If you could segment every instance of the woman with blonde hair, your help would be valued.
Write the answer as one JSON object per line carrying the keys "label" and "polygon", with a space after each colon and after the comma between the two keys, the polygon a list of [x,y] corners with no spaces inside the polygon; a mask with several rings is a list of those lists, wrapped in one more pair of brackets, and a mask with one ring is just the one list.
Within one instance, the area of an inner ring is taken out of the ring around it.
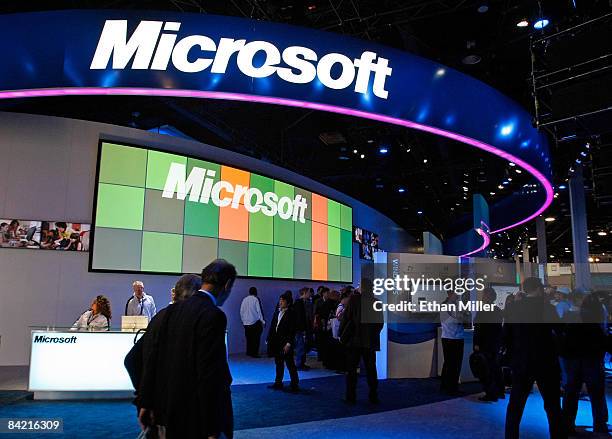
{"label": "woman with blonde hair", "polygon": [[92,302],[90,308],[81,315],[72,326],[71,330],[107,331],[110,330],[110,322],[112,315],[110,301],[103,295],[98,295]]}

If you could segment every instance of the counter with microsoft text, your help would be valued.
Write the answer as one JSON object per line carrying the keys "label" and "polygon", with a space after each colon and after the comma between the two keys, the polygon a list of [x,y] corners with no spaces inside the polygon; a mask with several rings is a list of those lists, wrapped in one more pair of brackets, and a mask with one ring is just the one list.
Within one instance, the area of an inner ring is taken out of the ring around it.
{"label": "counter with microsoft text", "polygon": [[136,333],[115,331],[93,332],[72,331],[68,329],[62,330],[31,330],[31,353],[28,390],[34,392],[34,399],[74,399],[104,397],[129,397],[134,390],[129,377],[124,367],[124,358],[135,342]]}

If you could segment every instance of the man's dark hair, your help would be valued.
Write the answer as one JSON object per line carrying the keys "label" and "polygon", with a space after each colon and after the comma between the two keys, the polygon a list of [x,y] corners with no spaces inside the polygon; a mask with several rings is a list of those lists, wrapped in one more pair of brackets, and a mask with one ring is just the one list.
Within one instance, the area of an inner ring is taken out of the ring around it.
{"label": "man's dark hair", "polygon": [[291,306],[293,303],[293,295],[291,291],[292,290],[287,290],[279,297],[285,299],[287,302],[288,306]]}
{"label": "man's dark hair", "polygon": [[488,295],[490,297],[494,303],[497,299],[497,294],[496,290],[492,287],[488,286],[490,287],[485,287],[482,292],[484,299],[485,295]]}
{"label": "man's dark hair", "polygon": [[253,286],[249,288],[249,295],[251,295],[256,296],[258,291],[256,287]]}
{"label": "man's dark hair", "polygon": [[67,229],[67,223],[65,222],[55,222],[55,226],[58,227],[65,229]]}
{"label": "man's dark hair", "polygon": [[530,277],[526,278],[523,284],[523,289],[527,294],[532,295],[533,295],[542,291],[543,287],[542,283],[540,279],[536,277]]}
{"label": "man's dark hair", "polygon": [[226,285],[228,281],[233,281],[237,276],[236,267],[224,259],[216,259],[204,268],[201,275],[202,284],[210,284],[218,287],[222,287]]}
{"label": "man's dark hair", "polygon": [[175,301],[179,301],[189,297],[199,290],[202,285],[202,280],[201,276],[194,274],[184,274],[176,283],[174,289],[175,297]]}

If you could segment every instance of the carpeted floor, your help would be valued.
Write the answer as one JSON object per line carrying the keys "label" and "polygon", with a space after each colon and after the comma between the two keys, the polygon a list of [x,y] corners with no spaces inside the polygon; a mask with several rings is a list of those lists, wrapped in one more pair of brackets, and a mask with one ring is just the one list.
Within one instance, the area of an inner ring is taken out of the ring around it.
{"label": "carpeted floor", "polygon": [[[358,405],[348,406],[341,401],[344,390],[344,375],[335,376],[302,380],[302,391],[298,394],[269,390],[266,384],[239,385],[232,387],[235,422],[235,429],[240,430],[287,425],[311,421],[335,419],[376,413],[432,403],[449,399],[438,392],[439,380],[433,379],[381,380],[379,391],[381,403],[375,406],[367,402],[367,388],[364,378],[360,379],[358,390]],[[135,438],[138,433],[134,408],[128,401],[67,401],[57,402],[22,400],[0,406],[0,418],[35,417],[62,418],[64,422],[64,434],[60,437],[73,438]],[[463,390],[469,393],[479,392],[480,388],[476,383],[462,385]],[[40,436],[21,433],[20,438]]]}

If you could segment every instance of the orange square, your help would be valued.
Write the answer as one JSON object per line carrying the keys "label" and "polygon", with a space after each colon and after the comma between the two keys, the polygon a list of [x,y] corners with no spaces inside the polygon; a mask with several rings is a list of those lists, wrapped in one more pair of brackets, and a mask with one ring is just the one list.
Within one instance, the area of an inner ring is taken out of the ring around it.
{"label": "orange square", "polygon": [[312,251],[315,252],[328,253],[328,227],[327,225],[315,222],[312,222]]}
{"label": "orange square", "polygon": [[312,193],[312,202],[311,200],[312,208],[312,221],[327,224],[328,222],[328,198]]}
{"label": "orange square", "polygon": [[219,208],[219,238],[240,241],[248,241],[249,232],[249,212],[240,204],[237,209],[234,209],[229,206]]}
{"label": "orange square", "polygon": [[312,252],[312,280],[321,280],[326,281],[328,278],[328,254],[320,253]]}
{"label": "orange square", "polygon": [[[221,174],[220,179],[226,181],[232,184],[235,188],[237,184],[245,187],[249,187],[250,181],[250,172],[241,170],[234,168],[226,166],[221,166]],[[224,188],[220,192],[220,200],[226,197],[233,198],[233,194],[229,194]],[[241,197],[240,204],[244,204],[243,201],[243,197]]]}

